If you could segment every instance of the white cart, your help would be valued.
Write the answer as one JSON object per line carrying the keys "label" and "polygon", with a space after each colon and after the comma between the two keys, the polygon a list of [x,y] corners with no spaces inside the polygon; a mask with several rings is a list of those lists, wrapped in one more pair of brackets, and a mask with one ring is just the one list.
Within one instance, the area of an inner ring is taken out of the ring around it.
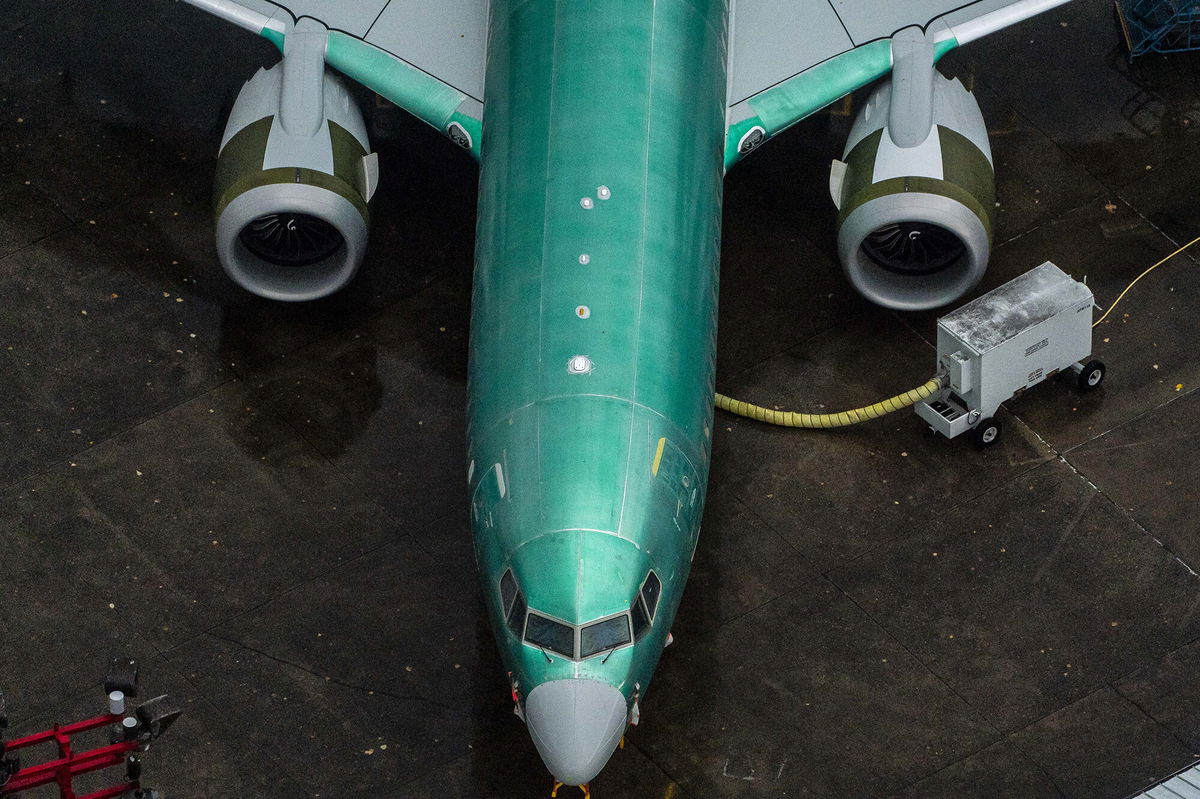
{"label": "white cart", "polygon": [[916,413],[936,431],[950,438],[970,430],[981,447],[996,443],[1001,427],[994,417],[1001,403],[1069,367],[1075,371],[1080,389],[1087,392],[1101,385],[1106,369],[1100,361],[1090,360],[1093,295],[1088,287],[1047,262],[939,319],[937,332],[938,372],[947,376],[947,385],[939,394],[915,405]]}

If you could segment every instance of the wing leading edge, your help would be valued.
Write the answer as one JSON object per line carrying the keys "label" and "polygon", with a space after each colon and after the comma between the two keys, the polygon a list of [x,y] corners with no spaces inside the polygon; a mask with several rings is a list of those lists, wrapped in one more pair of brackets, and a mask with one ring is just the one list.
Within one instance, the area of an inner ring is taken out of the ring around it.
{"label": "wing leading edge", "polygon": [[919,28],[938,60],[952,49],[1063,4],[1071,0],[980,0],[964,3],[959,0],[918,0],[884,5],[870,0],[738,0],[733,9],[725,162],[726,169],[774,135],[847,94],[888,73],[909,36],[895,36]]}
{"label": "wing leading edge", "polygon": [[315,20],[327,29],[325,52],[326,63],[446,134],[452,140],[478,157],[481,137],[487,14],[487,3],[476,0],[440,0],[436,5],[413,0],[369,0],[365,2],[333,4],[316,0],[295,0],[286,5],[265,0],[184,0],[194,6],[270,40],[283,52],[285,40],[301,18]]}

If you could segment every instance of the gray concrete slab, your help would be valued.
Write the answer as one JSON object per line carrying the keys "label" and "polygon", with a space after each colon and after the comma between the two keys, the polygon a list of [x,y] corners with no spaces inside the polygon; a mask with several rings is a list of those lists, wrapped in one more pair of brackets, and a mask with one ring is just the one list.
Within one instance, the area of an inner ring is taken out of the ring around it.
{"label": "gray concrete slab", "polygon": [[20,544],[26,562],[59,563],[75,580],[117,606],[124,620],[163,651],[211,627],[214,621],[242,613],[295,584],[297,577],[311,576],[405,536],[397,524],[383,517],[358,488],[311,451],[290,427],[253,405],[240,384],[234,383],[140,425],[22,483],[21,488],[42,498],[37,513],[47,532]]}
{"label": "gray concrete slab", "polygon": [[712,599],[691,594],[680,611],[681,623],[698,630],[667,649],[655,680],[653,705],[646,703],[643,724],[629,737],[688,792],[703,796],[743,796],[824,795],[884,796],[995,741],[1000,734],[852,600],[823,578],[817,578],[761,608],[719,627],[712,620]]}
{"label": "gray concrete slab", "polygon": [[1144,663],[1162,656],[1199,635],[1200,579],[1064,463],[1053,461],[945,514],[940,518],[831,574],[832,578],[996,728],[1010,733],[1087,695]]}
{"label": "gray concrete slab", "polygon": [[1200,542],[1197,538],[1195,520],[1200,512],[1200,490],[1197,485],[1198,439],[1197,413],[1200,408],[1200,395],[1193,392],[1163,405],[1070,451],[1071,462],[1146,531],[1193,569],[1200,567]]}
{"label": "gray concrete slab", "polygon": [[[0,683],[20,730],[91,711],[104,658],[129,652],[147,663],[146,683],[178,694],[188,714],[151,755],[146,778],[172,796],[543,797],[550,782],[512,706],[477,591],[466,514],[462,448],[475,182],[471,160],[398,110],[359,93],[383,169],[370,254],[356,283],[334,298],[305,307],[265,303],[236,290],[214,262],[208,203],[222,116],[244,79],[276,57],[270,45],[179,3],[13,0],[0,21],[0,494],[0,632],[21,646],[0,650]],[[1186,256],[1142,282],[1096,339],[1110,373],[1104,389],[1083,397],[1065,379],[1040,386],[1001,412],[1005,438],[989,451],[929,437],[910,414],[836,433],[785,431],[719,415],[707,518],[675,632],[635,730],[595,784],[595,796],[1123,797],[1185,765],[1200,744],[1195,500],[1196,260]],[[1108,2],[1080,0],[1065,9],[952,55],[943,66],[976,87],[1000,171],[998,244],[981,293],[1048,259],[1087,279],[1102,305],[1173,246],[1200,234],[1197,57],[1122,59]],[[773,139],[727,178],[718,383],[747,399],[809,411],[859,405],[922,382],[933,368],[934,313],[901,317],[867,306],[840,276],[827,179],[864,92]]]}
{"label": "gray concrete slab", "polygon": [[896,794],[894,799],[959,799],[966,796],[989,797],[993,799],[1061,799],[1062,795],[1050,777],[1011,740],[1004,739],[931,775]]}
{"label": "gray concrete slab", "polygon": [[1031,756],[1052,780],[1066,799],[1104,796],[1125,797],[1144,789],[1195,761],[1195,755],[1137,707],[1108,686],[1016,733],[1012,740]]}
{"label": "gray concrete slab", "polygon": [[[823,572],[872,551],[896,537],[912,533],[935,516],[988,491],[1052,457],[1048,448],[1029,430],[1004,415],[1008,429],[1005,444],[978,454],[964,438],[953,441],[928,437],[927,430],[903,414],[868,425],[822,433],[782,430],[724,414],[718,418],[711,481],[732,491]],[[859,407],[917,386],[933,374],[935,351],[889,313],[871,311],[805,342],[726,383],[719,378],[717,390],[764,405],[814,412],[829,412]],[[948,466],[948,459],[969,459],[970,480]]]}
{"label": "gray concrete slab", "polygon": [[982,79],[1095,177],[1111,187],[1127,184],[1149,171],[1160,170],[1192,151],[1200,141],[1200,103],[1197,96],[1197,62],[1192,58],[1148,57],[1129,65],[1111,3],[1100,0],[1081,0],[972,44],[956,57],[978,62]]}
{"label": "gray concrete slab", "polygon": [[1200,643],[1193,642],[1171,653],[1160,661],[1143,667],[1114,684],[1116,690],[1157,722],[1172,732],[1176,737],[1193,751],[1200,750],[1200,683],[1195,679],[1200,667]]}

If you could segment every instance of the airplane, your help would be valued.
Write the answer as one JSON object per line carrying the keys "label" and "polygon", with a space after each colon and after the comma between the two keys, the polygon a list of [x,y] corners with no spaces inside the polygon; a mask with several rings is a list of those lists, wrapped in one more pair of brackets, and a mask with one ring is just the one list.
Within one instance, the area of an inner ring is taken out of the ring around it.
{"label": "airplane", "polygon": [[214,192],[217,249],[222,266],[237,285],[280,302],[317,299],[346,286],[363,259],[380,167],[361,116],[340,76],[359,82],[437,129],[479,162],[478,228],[471,317],[466,473],[478,574],[516,709],[556,784],[586,786],[601,771],[640,711],[683,593],[701,524],[711,454],[723,175],[741,160],[800,119],[879,79],[829,177],[838,213],[838,251],[847,279],[862,295],[887,308],[913,310],[945,306],[976,286],[986,268],[995,220],[994,172],[984,119],[971,93],[935,68],[946,52],[1070,0],[490,0],[356,0],[186,0],[190,4],[270,40],[283,53],[281,62],[252,76],[236,98],[220,145]]}

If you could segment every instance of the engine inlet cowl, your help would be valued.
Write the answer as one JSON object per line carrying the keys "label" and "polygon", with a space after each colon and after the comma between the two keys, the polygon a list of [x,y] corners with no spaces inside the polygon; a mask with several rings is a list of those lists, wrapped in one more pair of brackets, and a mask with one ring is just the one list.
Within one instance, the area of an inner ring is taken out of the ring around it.
{"label": "engine inlet cowl", "polygon": [[300,109],[316,121],[310,126],[286,128],[280,106],[289,95],[284,89],[285,73],[282,64],[260,72],[243,87],[233,108],[218,160],[215,189],[216,243],[221,265],[236,283],[257,295],[276,300],[297,301],[317,299],[337,291],[352,279],[364,257],[368,237],[369,199],[374,187],[375,155],[370,156],[362,117],[338,78],[324,74],[318,104]]}
{"label": "engine inlet cowl", "polygon": [[995,213],[994,176],[985,125],[973,97],[959,83],[934,74],[932,125],[924,141],[903,148],[893,141],[888,127],[892,94],[890,83],[877,90],[862,110],[852,130],[844,162],[835,162],[830,189],[839,208],[838,253],[848,278],[862,295],[885,307],[907,310],[934,308],[953,302],[979,283],[988,263]]}

